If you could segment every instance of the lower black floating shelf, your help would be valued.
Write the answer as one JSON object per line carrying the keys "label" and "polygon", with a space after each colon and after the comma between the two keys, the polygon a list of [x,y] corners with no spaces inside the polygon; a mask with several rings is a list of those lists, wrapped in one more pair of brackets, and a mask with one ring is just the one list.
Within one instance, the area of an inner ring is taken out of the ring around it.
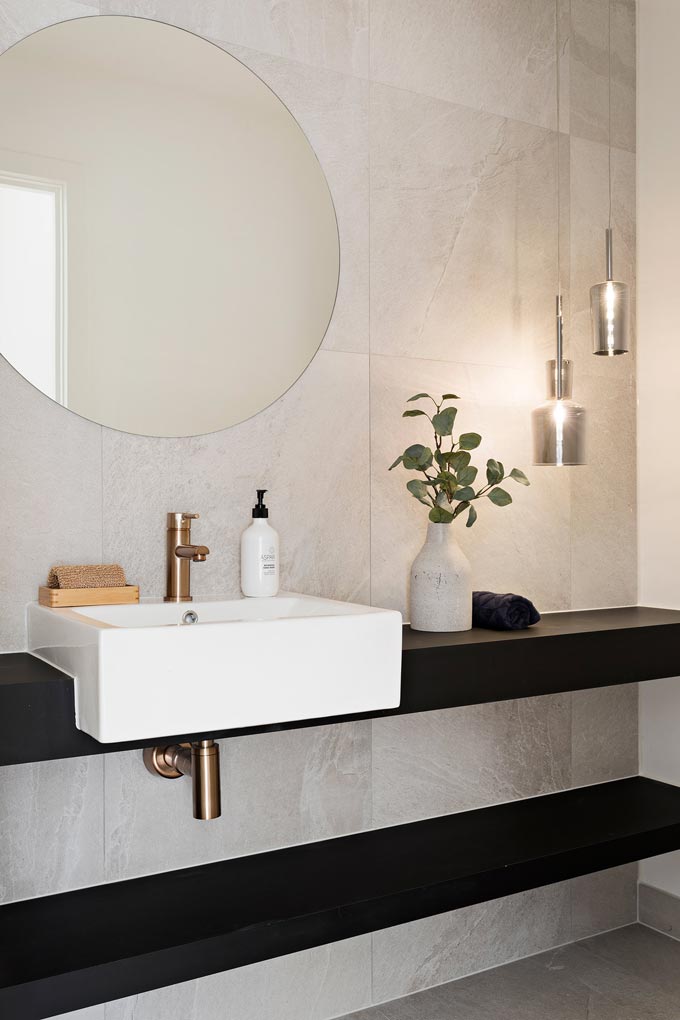
{"label": "lower black floating shelf", "polygon": [[628,779],[196,867],[16,903],[0,908],[0,1016],[5,1020],[34,1020],[279,956],[629,862],[680,848],[680,789],[643,778]]}

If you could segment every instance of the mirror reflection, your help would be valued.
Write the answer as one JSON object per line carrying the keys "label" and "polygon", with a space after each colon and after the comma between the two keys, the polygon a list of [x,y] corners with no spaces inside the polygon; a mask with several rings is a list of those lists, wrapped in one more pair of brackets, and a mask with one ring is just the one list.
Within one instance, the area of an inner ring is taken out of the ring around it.
{"label": "mirror reflection", "polygon": [[38,32],[0,57],[0,354],[46,395],[87,418],[119,430],[155,436],[195,435],[217,430],[246,419],[271,404],[299,377],[318,349],[331,317],[340,268],[337,226],[328,184],[309,142],[287,108],[257,76],[220,48],[178,28],[138,18],[102,16],[65,22]]}

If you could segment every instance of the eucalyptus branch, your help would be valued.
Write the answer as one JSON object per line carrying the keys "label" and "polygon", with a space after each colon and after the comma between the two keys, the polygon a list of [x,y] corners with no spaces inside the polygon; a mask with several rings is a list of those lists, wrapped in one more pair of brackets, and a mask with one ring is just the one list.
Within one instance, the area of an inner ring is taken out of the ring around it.
{"label": "eucalyptus branch", "polygon": [[[459,399],[455,394],[444,394],[439,402],[428,393],[419,393],[409,399],[409,403],[427,399],[433,402],[437,411],[431,416],[421,409],[407,409],[402,417],[426,417],[434,432],[434,449],[420,444],[411,445],[390,467],[389,471],[401,464],[408,471],[421,473],[426,480],[413,479],[407,483],[408,490],[418,501],[429,507],[429,520],[435,523],[450,523],[464,512],[468,511],[467,527],[471,527],[477,519],[477,510],[472,504],[483,497],[500,507],[509,505],[513,498],[500,484],[509,478],[525,487],[530,484],[525,474],[515,467],[507,474],[502,463],[493,459],[488,460],[486,466],[486,483],[476,491],[472,487],[479,470],[471,464],[471,452],[480,445],[482,438],[478,433],[464,433],[454,440],[453,429],[457,413],[457,407],[443,405]],[[443,453],[442,448],[444,438],[451,436],[451,448]],[[437,473],[433,476],[427,472],[436,463]]]}

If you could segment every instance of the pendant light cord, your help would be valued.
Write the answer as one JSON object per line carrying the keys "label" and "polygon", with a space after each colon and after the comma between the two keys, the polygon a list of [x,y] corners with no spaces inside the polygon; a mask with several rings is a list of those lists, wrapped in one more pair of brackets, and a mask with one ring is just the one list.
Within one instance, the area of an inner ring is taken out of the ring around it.
{"label": "pendant light cord", "polygon": [[556,338],[556,381],[555,394],[557,399],[561,400],[563,396],[563,331],[562,308],[561,279],[561,145],[560,122],[560,41],[559,0],[555,0],[555,51],[556,73],[556,193],[557,207],[556,211],[557,231],[557,259]]}
{"label": "pendant light cord", "polygon": [[559,0],[555,0],[555,48],[556,70],[556,168],[557,228],[557,287],[558,299],[561,299],[561,187],[560,180],[561,176],[560,141],[560,50],[559,27]]}
{"label": "pendant light cord", "polygon": [[612,226],[612,118],[612,39],[611,16],[611,0],[608,0],[608,195],[609,201],[608,224],[610,231]]}

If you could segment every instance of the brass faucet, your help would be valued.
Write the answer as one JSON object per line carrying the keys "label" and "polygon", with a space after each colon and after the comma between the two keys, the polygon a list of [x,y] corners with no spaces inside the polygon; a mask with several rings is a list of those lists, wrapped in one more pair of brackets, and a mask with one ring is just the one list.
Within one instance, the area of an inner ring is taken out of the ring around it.
{"label": "brass faucet", "polygon": [[190,562],[204,562],[209,554],[209,550],[207,546],[191,544],[191,521],[200,517],[198,513],[170,512],[167,516],[166,557],[167,572],[166,577],[166,593],[164,602],[183,602],[192,601],[190,590]]}

